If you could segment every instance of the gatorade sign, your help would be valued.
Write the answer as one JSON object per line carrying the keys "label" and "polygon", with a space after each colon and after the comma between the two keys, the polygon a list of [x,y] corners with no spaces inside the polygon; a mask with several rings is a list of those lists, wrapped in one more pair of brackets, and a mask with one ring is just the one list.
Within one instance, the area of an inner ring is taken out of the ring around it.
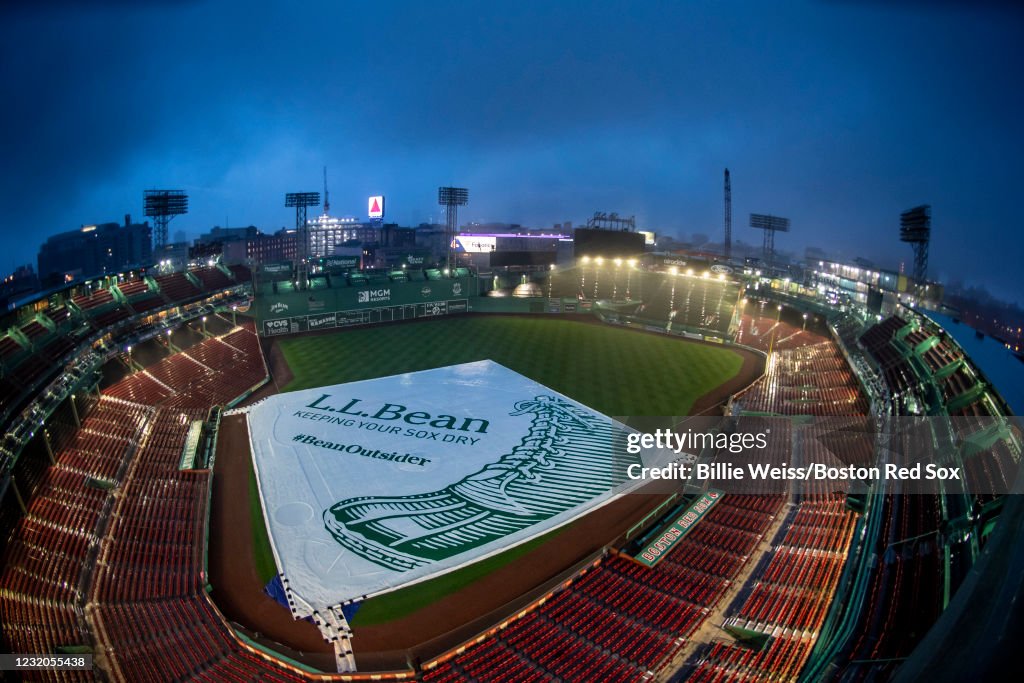
{"label": "gatorade sign", "polygon": [[368,200],[368,218],[382,218],[384,214],[384,196],[371,196]]}

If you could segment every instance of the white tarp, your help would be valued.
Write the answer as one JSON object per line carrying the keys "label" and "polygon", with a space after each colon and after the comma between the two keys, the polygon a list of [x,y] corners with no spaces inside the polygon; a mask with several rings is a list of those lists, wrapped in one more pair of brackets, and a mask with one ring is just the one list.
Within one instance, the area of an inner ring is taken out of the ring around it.
{"label": "white tarp", "polygon": [[449,571],[534,537],[582,515],[640,483],[626,478],[625,468],[641,459],[624,451],[621,424],[493,362],[481,361],[420,372],[275,395],[247,410],[251,446],[268,527],[277,562],[299,615],[382,592]]}

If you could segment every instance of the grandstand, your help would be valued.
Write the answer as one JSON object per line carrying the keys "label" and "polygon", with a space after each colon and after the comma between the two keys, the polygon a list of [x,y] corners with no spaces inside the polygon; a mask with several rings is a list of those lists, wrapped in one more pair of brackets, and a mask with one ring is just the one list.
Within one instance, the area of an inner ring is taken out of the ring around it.
{"label": "grandstand", "polygon": [[[347,680],[752,680],[877,680],[892,676],[943,616],[991,544],[1005,500],[1019,476],[1020,438],[995,387],[941,327],[911,309],[872,324],[838,311],[828,317],[828,334],[803,328],[792,300],[746,301],[741,283],[728,279],[614,267],[606,262],[553,271],[536,282],[547,298],[591,303],[604,321],[743,345],[767,356],[763,376],[731,398],[723,426],[771,433],[767,449],[738,454],[712,448],[693,455],[703,462],[873,464],[885,457],[905,466],[926,457],[962,467],[965,482],[913,494],[902,484],[864,486],[839,479],[798,485],[710,480],[702,488],[725,493],[652,567],[636,559],[637,552],[695,503],[700,492],[679,487],[644,521],[574,568],[458,642],[423,650],[394,670],[345,674]],[[206,558],[215,448],[220,409],[245,399],[271,378],[258,321],[237,318],[234,309],[247,306],[253,285],[248,269],[211,266],[183,273],[117,277],[48,297],[7,316],[0,337],[0,409],[4,418],[0,608],[5,648],[20,653],[91,652],[97,667],[91,672],[38,673],[46,680],[328,680],[338,674],[315,669],[286,643],[276,653],[225,617],[212,598]],[[340,311],[368,281],[325,276],[311,296],[332,292]],[[444,289],[473,282],[423,271],[420,279],[387,277],[397,286]],[[349,669],[360,638],[340,627],[334,664]],[[261,296],[280,295],[287,284],[264,282]],[[483,298],[467,291],[468,311]],[[309,292],[284,292],[308,300]]]}

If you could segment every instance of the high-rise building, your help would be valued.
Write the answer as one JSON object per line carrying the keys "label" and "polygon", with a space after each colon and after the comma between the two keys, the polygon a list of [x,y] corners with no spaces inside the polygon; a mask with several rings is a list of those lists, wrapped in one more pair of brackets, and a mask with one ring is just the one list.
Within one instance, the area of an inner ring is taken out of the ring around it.
{"label": "high-rise building", "polygon": [[316,258],[333,255],[336,247],[357,243],[370,244],[380,242],[381,225],[376,222],[362,223],[351,217],[336,218],[324,215],[308,221],[310,245],[309,252],[311,258]]}
{"label": "high-rise building", "polygon": [[41,247],[38,256],[38,271],[40,279],[45,283],[53,283],[120,272],[129,267],[150,265],[152,261],[152,231],[148,223],[131,223],[130,216],[126,215],[124,224],[110,223],[84,226],[78,230],[56,234],[47,239]]}

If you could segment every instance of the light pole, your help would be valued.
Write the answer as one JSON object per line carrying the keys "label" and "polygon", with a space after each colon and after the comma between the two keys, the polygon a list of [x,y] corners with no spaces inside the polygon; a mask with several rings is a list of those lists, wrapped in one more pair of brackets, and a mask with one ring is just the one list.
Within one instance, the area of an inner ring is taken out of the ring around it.
{"label": "light pole", "polygon": [[778,326],[780,322],[781,316],[782,305],[781,304],[777,306],[777,316],[776,323],[772,329],[772,336],[770,342],[768,353],[769,357],[771,356],[774,344],[774,340],[776,335]]}
{"label": "light pole", "polygon": [[233,304],[232,307],[232,317],[233,327],[237,327],[237,322],[236,318],[237,312],[237,304]]}
{"label": "light pole", "polygon": [[806,331],[807,322],[808,318],[808,314],[804,313],[802,317],[803,317],[803,330]]}
{"label": "light pole", "polygon": [[132,345],[127,345],[126,349],[128,356],[128,362],[130,373],[134,373],[134,369],[132,357]]}
{"label": "light pole", "polygon": [[202,332],[204,337],[208,337],[206,326],[207,316],[203,315],[201,319],[202,321]]}

